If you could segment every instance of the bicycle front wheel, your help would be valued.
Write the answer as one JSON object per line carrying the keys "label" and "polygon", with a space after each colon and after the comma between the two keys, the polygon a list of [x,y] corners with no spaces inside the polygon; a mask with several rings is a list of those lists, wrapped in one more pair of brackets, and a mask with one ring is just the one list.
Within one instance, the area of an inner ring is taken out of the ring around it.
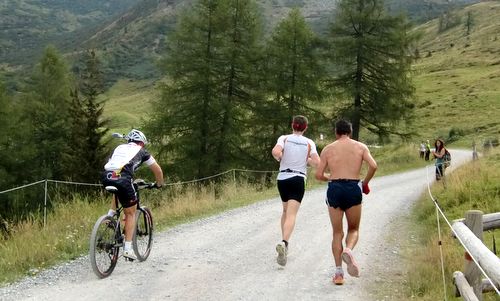
{"label": "bicycle front wheel", "polygon": [[106,215],[100,217],[95,224],[91,235],[90,242],[89,255],[92,268],[95,274],[100,278],[108,277],[114,269],[118,260],[119,248],[115,238],[116,221],[112,218]]}
{"label": "bicycle front wheel", "polygon": [[136,230],[135,228],[132,244],[135,253],[139,261],[145,261],[148,257],[150,253],[152,247],[153,241],[153,225],[151,211],[147,207],[142,207],[137,209],[136,216]]}

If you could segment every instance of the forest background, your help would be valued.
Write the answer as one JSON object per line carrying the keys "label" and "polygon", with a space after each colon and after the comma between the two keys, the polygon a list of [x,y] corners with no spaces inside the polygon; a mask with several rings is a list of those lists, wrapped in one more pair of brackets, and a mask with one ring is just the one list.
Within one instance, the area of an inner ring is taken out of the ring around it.
{"label": "forest background", "polygon": [[[0,191],[45,179],[97,183],[102,165],[117,142],[110,139],[110,132],[126,132],[134,127],[144,130],[151,142],[150,149],[164,168],[169,183],[197,179],[232,169],[276,170],[270,151],[278,136],[289,132],[290,117],[297,113],[307,115],[311,122],[307,135],[317,141],[319,149],[333,140],[331,122],[340,117],[347,117],[355,124],[356,138],[370,145],[382,146],[372,149],[381,164],[382,173],[415,166],[419,142],[440,137],[453,146],[470,148],[474,143],[482,152],[497,144],[500,131],[500,82],[499,1],[338,1],[255,1],[178,1],[168,0],[122,1],[0,1],[0,46]],[[21,223],[27,220],[39,224],[43,201],[43,184],[15,193],[0,194],[2,242],[14,243],[16,236],[30,242],[13,223],[37,232]],[[50,188],[51,204],[62,201],[63,207],[52,205],[55,212],[77,206],[85,217],[94,216],[88,210],[102,211],[102,203],[95,203],[95,188],[70,188],[60,185]],[[498,211],[498,190],[492,168],[496,163],[494,155],[482,170],[489,175],[477,191],[483,201],[455,205],[456,196],[449,192],[454,215],[460,216],[460,209],[478,208],[487,211]],[[27,272],[31,266],[47,266],[54,256],[48,252],[41,263],[19,256],[20,267],[7,280]],[[246,183],[259,184],[249,189],[260,191],[273,183],[271,172],[244,176]],[[62,245],[57,258],[62,259],[80,254],[86,245]],[[167,214],[167,225],[194,215],[183,208],[181,213]],[[433,289],[415,279],[410,292],[424,295]],[[193,189],[204,194],[223,181],[215,179]],[[469,193],[473,185],[461,184],[457,194]],[[237,205],[239,198],[231,193],[232,204],[219,206],[225,208]],[[167,199],[187,191],[171,189]],[[419,218],[424,218],[430,209],[426,206]],[[74,218],[68,212],[62,222]],[[215,195],[223,194],[216,188]]]}

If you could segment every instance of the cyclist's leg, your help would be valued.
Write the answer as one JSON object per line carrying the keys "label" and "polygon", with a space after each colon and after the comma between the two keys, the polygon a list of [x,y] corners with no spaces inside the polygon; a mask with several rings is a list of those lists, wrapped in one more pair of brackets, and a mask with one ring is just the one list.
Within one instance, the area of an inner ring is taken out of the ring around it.
{"label": "cyclist's leg", "polygon": [[132,206],[127,208],[124,208],[125,220],[125,241],[127,242],[131,242],[133,237],[133,234],[135,226],[135,216],[137,208],[137,207],[136,203]]}

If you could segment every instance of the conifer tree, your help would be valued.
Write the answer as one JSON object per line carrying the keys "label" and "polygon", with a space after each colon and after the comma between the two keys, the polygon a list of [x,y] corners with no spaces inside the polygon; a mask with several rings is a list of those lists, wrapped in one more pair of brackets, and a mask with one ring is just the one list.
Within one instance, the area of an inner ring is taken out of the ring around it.
{"label": "conifer tree", "polygon": [[108,120],[103,117],[104,102],[99,100],[98,97],[104,90],[103,85],[102,72],[100,69],[100,63],[95,51],[89,50],[84,53],[83,60],[83,67],[77,76],[77,80],[76,87],[70,92],[72,103],[70,110],[70,114],[72,122],[69,143],[71,147],[66,160],[65,166],[67,167],[66,176],[73,180],[88,182],[95,182],[99,180],[99,175],[107,155],[107,144],[104,140],[104,135],[109,131],[106,127]]}
{"label": "conifer tree", "polygon": [[254,66],[261,52],[258,42],[261,25],[256,5],[253,0],[228,0],[224,12],[227,33],[220,32],[225,38],[222,50],[222,58],[221,65],[225,66],[221,86],[223,93],[220,98],[221,102],[219,106],[220,125],[217,129],[218,141],[216,147],[217,156],[214,172],[221,172],[233,167],[256,166],[251,154],[256,148],[251,145],[247,148],[249,138],[253,133],[253,119],[249,118],[251,113],[261,106],[260,99],[255,87],[257,79]]}
{"label": "conifer tree", "polygon": [[320,61],[319,51],[320,41],[306,22],[299,9],[293,9],[274,29],[266,45],[263,70],[264,78],[264,90],[268,100],[263,104],[257,107],[254,113],[254,119],[261,121],[256,124],[252,145],[260,145],[255,149],[261,153],[254,153],[259,159],[257,164],[259,168],[272,168],[274,164],[269,151],[275,145],[278,136],[291,132],[292,117],[299,114],[308,116],[312,123],[320,124],[323,117],[314,110],[312,105],[321,101],[324,97],[321,87],[321,82],[326,74],[324,68]]}
{"label": "conifer tree", "polygon": [[475,24],[475,20],[473,15],[471,11],[468,11],[467,13],[466,22],[465,20],[466,35],[469,36],[471,32],[472,28]]}
{"label": "conifer tree", "polygon": [[37,179],[60,179],[64,178],[64,173],[63,158],[68,152],[69,148],[68,141],[71,125],[71,121],[69,117],[71,77],[66,63],[62,57],[53,46],[48,46],[45,50],[41,59],[37,65],[34,72],[31,85],[28,88],[24,117],[30,133],[27,138],[30,143],[35,144],[34,155],[30,164],[33,169],[30,174]]}
{"label": "conifer tree", "polygon": [[358,140],[360,128],[365,128],[381,137],[385,137],[391,134],[406,136],[408,132],[398,127],[401,121],[409,121],[413,106],[411,100],[414,90],[410,75],[410,70],[413,57],[409,52],[418,35],[409,34],[410,27],[404,17],[386,15],[382,0],[339,0],[336,17],[331,29],[331,50],[328,55],[335,65],[335,73],[332,77],[331,83],[336,92],[340,92],[343,97],[347,102],[342,112],[338,112],[339,116],[347,117],[353,122],[353,138]]}
{"label": "conifer tree", "polygon": [[6,93],[5,88],[2,82],[0,82],[0,133],[3,133],[0,136],[0,190],[5,189],[12,184],[12,176],[11,172],[13,149],[13,143],[14,119],[12,115],[12,105],[9,98]]}
{"label": "conifer tree", "polygon": [[246,124],[251,104],[253,69],[252,65],[256,50],[258,23],[255,3],[249,0],[200,0],[182,14],[174,36],[169,36],[168,47],[168,55],[164,60],[163,69],[168,77],[168,81],[162,88],[162,98],[155,106],[153,117],[147,128],[161,145],[161,154],[176,164],[172,168],[181,178],[204,177],[223,170],[246,155],[241,149],[244,128]]}

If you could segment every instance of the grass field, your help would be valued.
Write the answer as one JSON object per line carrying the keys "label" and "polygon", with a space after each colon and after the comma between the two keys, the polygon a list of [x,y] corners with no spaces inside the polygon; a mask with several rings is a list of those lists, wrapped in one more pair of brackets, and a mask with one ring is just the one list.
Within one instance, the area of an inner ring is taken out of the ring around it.
{"label": "grass field", "polygon": [[[416,117],[415,125],[422,139],[444,138],[448,144],[469,148],[474,141],[482,150],[482,143],[500,138],[500,1],[490,1],[476,4],[454,13],[461,21],[457,26],[439,33],[437,20],[430,21],[419,28],[425,32],[419,48],[421,57],[414,66],[416,90]],[[428,196],[424,195],[414,211],[410,229],[413,238],[404,257],[412,260],[407,264],[405,287],[401,300],[443,300],[444,298],[435,208]],[[480,160],[456,170],[447,180],[448,185],[446,189],[441,185],[434,185],[431,192],[439,201],[448,219],[462,218],[467,210],[478,209],[486,213],[500,211],[500,156],[498,149]],[[452,282],[453,271],[463,271],[464,248],[451,237],[449,227],[441,220],[445,274],[448,300],[463,300],[455,297]],[[465,21],[469,13],[474,19],[470,34],[466,35]],[[485,232],[484,243],[492,250],[492,232]],[[492,293],[484,295],[484,300],[500,300]]]}
{"label": "grass field", "polygon": [[[468,210],[480,210],[484,213],[500,212],[500,149],[494,149],[490,154],[460,168],[448,177],[446,190],[443,185],[433,185],[432,194],[438,201],[447,218],[451,221],[462,218]],[[406,272],[408,276],[405,297],[409,300],[444,300],[440,253],[438,244],[439,240],[435,207],[429,196],[425,194],[419,202],[414,211],[412,219],[413,231],[415,239],[407,247],[405,258],[411,258],[411,264],[408,263]],[[440,223],[441,227],[442,244],[448,300],[463,300],[459,298],[454,298],[454,288],[452,282],[453,271],[463,271],[464,259],[464,249],[457,240],[451,237],[451,230],[441,217]],[[483,240],[488,249],[493,250],[493,235],[496,235],[496,249],[500,248],[498,230],[485,232]],[[484,294],[484,300],[499,300],[495,293]]]}
{"label": "grass field", "polygon": [[[431,139],[441,137],[460,146],[470,146],[474,139],[478,144],[487,139],[494,139],[500,137],[500,3],[496,1],[477,3],[454,13],[461,21],[458,25],[440,33],[437,20],[433,20],[418,28],[425,33],[418,49],[421,57],[414,66],[414,78],[416,86],[416,117],[415,127],[423,138]],[[470,34],[466,34],[465,21],[469,12],[474,21]]]}
{"label": "grass field", "polygon": [[101,96],[101,100],[106,100],[104,114],[110,121],[109,127],[112,132],[128,133],[131,128],[138,128],[142,125],[144,120],[152,109],[151,102],[159,97],[155,88],[154,84],[148,81],[140,81],[120,80],[109,90],[105,94]]}

